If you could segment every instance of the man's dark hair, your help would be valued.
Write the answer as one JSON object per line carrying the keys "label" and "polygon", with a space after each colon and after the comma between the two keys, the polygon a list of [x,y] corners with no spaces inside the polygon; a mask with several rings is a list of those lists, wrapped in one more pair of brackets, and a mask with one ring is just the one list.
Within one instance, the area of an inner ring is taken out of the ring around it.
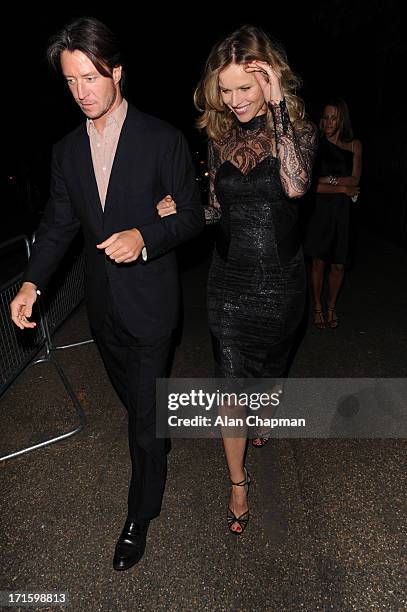
{"label": "man's dark hair", "polygon": [[116,66],[123,65],[123,60],[119,42],[117,38],[111,30],[104,24],[95,18],[87,18],[83,17],[75,20],[64,26],[57,34],[50,38],[47,53],[47,58],[49,63],[56,71],[60,71],[60,56],[63,51],[73,52],[77,50],[82,52],[88,57],[100,74],[106,77],[111,77],[113,70]]}

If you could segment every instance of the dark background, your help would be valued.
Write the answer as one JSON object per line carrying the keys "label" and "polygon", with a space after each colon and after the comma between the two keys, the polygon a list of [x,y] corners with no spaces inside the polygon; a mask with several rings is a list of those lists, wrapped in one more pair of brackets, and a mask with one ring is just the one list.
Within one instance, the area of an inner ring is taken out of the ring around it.
{"label": "dark background", "polygon": [[[186,134],[192,150],[204,155],[205,143],[194,127],[196,116],[192,95],[210,48],[218,38],[245,23],[259,25],[280,41],[286,49],[291,67],[304,79],[302,93],[309,116],[317,123],[325,99],[332,94],[341,95],[348,103],[356,136],[362,139],[364,147],[364,165],[360,207],[367,223],[393,242],[404,245],[407,241],[407,169],[406,158],[407,138],[406,101],[403,93],[407,54],[401,2],[331,1],[319,2],[245,4],[245,8],[231,4],[189,4],[183,10],[176,3],[165,9],[152,3],[142,6],[113,5],[102,10],[86,5],[64,9],[52,7],[43,12],[12,9],[3,25],[8,35],[3,73],[7,70],[6,88],[3,96],[5,103],[6,162],[1,202],[3,222],[0,238],[4,238],[36,223],[38,210],[42,208],[47,195],[50,152],[53,143],[78,124],[82,117],[64,84],[49,71],[45,59],[46,40],[67,21],[78,16],[95,16],[109,25],[120,37],[127,59],[128,97],[138,108],[173,123]],[[29,182],[30,213],[26,214],[26,186]]]}

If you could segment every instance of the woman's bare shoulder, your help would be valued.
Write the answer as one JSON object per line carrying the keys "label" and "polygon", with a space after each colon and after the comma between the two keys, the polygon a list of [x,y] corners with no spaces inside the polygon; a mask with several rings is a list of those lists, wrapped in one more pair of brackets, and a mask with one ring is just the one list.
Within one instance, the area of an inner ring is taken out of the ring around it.
{"label": "woman's bare shoulder", "polygon": [[352,144],[352,149],[354,154],[360,154],[362,151],[362,144],[360,140],[358,139],[354,139],[351,144]]}

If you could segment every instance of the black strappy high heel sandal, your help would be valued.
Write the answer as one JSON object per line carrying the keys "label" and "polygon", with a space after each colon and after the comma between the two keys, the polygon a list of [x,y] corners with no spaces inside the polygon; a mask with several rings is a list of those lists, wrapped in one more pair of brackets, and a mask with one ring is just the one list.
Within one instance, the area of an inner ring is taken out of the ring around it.
{"label": "black strappy high heel sandal", "polygon": [[331,319],[326,321],[326,325],[331,329],[335,329],[337,328],[339,324],[339,320],[336,313],[336,307],[329,307],[328,305],[327,309],[330,314]]}
{"label": "black strappy high heel sandal", "polygon": [[324,316],[323,311],[320,309],[314,309],[314,318],[313,322],[314,326],[318,329],[325,329],[327,325]]}
{"label": "black strappy high heel sandal", "polygon": [[[249,520],[249,510],[248,510],[238,517],[234,514],[232,510],[228,506],[227,519],[228,527],[230,532],[235,535],[241,535],[246,528]],[[247,470],[244,466],[245,478],[243,481],[237,483],[230,481],[233,486],[247,486],[247,494],[248,496],[250,483],[251,481],[249,473],[248,474]],[[233,523],[238,523],[241,529],[241,531],[232,530]]]}

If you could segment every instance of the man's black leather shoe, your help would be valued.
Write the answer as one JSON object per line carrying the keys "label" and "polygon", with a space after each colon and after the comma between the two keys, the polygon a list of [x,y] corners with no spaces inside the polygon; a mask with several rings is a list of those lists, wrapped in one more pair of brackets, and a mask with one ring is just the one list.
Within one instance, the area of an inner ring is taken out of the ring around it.
{"label": "man's black leather shoe", "polygon": [[149,525],[149,521],[138,522],[127,519],[119,539],[116,545],[113,562],[113,566],[115,570],[127,570],[140,561],[143,556],[145,549],[147,532]]}

